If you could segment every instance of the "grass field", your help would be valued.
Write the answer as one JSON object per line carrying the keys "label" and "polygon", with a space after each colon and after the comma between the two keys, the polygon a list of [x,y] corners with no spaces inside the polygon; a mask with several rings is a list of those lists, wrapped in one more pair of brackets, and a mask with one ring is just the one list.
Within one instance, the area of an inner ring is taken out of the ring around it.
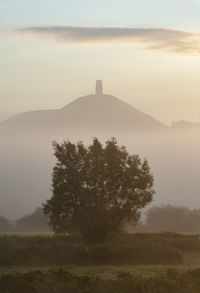
{"label": "grass field", "polygon": [[117,275],[121,272],[128,272],[126,273],[141,275],[147,277],[153,276],[157,274],[165,274],[169,267],[172,267],[181,272],[195,269],[200,268],[200,253],[189,253],[184,255],[184,263],[181,265],[148,265],[120,266],[104,266],[84,267],[80,267],[72,266],[66,267],[69,271],[75,274],[80,275],[98,276],[103,279],[107,279],[116,278]]}
{"label": "grass field", "polygon": [[[173,239],[177,238],[178,243],[180,246],[179,242],[187,248],[186,251],[182,251],[183,259],[183,263],[175,265],[110,265],[94,265],[90,266],[86,265],[64,265],[63,267],[70,272],[76,275],[98,276],[103,279],[115,279],[120,272],[125,272],[127,273],[141,275],[146,277],[150,277],[159,274],[165,274],[169,267],[172,267],[177,270],[181,272],[194,269],[200,268],[200,252],[199,248],[200,244],[196,244],[195,241],[196,237],[192,238],[189,236],[170,235],[160,234],[144,235],[140,234],[132,237],[135,237],[131,241],[135,242],[135,238],[141,238],[146,237],[150,240],[147,241],[161,241],[167,241],[165,240],[161,240],[166,238]],[[0,275],[8,273],[13,271],[17,271],[23,273],[39,269],[45,270],[50,267],[44,266],[40,266],[14,265],[6,266],[0,263]],[[30,232],[31,233],[14,232],[2,233],[9,239],[11,238],[8,236],[16,236],[17,238],[15,239],[16,243],[20,243],[24,239],[29,239],[29,237],[38,236],[43,238],[44,237],[48,237],[52,235],[52,233],[46,233]],[[193,252],[193,246],[185,245],[186,241],[191,245],[195,244],[194,248],[197,250]],[[25,236],[20,241],[17,236]],[[128,239],[123,240],[130,241],[129,237],[128,235]],[[156,236],[156,240],[151,240],[155,238]]]}
{"label": "grass field", "polygon": [[[79,276],[85,275],[90,276],[97,276],[103,279],[115,279],[119,273],[123,272],[128,273],[135,275],[141,275],[145,277],[150,277],[159,274],[165,274],[168,269],[172,267],[178,271],[183,272],[190,270],[196,269],[200,268],[200,253],[190,253],[184,254],[184,263],[180,265],[140,265],[131,265],[109,266],[63,266],[63,268],[72,273]],[[23,273],[31,271],[40,270],[38,269],[47,270],[49,267],[44,267],[20,266],[14,267],[16,266],[0,266],[0,275],[9,273],[13,271],[17,271]]]}

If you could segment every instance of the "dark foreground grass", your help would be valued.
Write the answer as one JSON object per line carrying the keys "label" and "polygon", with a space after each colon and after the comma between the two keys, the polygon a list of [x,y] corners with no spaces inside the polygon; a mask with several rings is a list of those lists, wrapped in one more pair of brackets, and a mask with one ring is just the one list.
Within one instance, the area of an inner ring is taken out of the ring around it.
{"label": "dark foreground grass", "polygon": [[165,274],[158,274],[155,276],[146,278],[138,275],[133,275],[123,272],[119,273],[117,279],[111,279],[103,280],[96,277],[80,276],[76,276],[60,268],[56,269],[52,269],[47,271],[33,271],[28,273],[22,274],[15,272],[0,277],[0,292],[4,293],[61,293],[137,293],[195,293],[200,292],[200,269],[181,273],[169,268]]}

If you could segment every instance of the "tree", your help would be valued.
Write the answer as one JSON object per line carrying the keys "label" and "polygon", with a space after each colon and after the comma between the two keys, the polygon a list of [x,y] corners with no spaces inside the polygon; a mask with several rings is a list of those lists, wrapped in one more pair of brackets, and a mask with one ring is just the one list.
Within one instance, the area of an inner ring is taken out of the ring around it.
{"label": "tree", "polygon": [[2,231],[3,229],[3,231],[7,230],[11,228],[10,221],[6,218],[4,216],[0,216],[0,231]]}
{"label": "tree", "polygon": [[146,214],[146,219],[145,223],[148,230],[156,232],[166,231],[175,232],[190,232],[198,233],[200,229],[200,210],[196,209],[191,209],[187,207],[182,206],[162,205],[160,206],[155,206],[149,209]]}
{"label": "tree", "polygon": [[49,218],[51,228],[57,233],[65,233],[78,234],[82,236],[87,240],[91,242],[102,242],[107,234],[117,233],[122,229],[125,223],[137,222],[140,216],[141,209],[152,200],[154,192],[152,188],[153,184],[153,180],[147,160],[141,161],[138,155],[130,155],[127,151],[125,147],[119,147],[115,139],[108,140],[104,146],[100,143],[98,139],[94,138],[92,143],[89,147],[85,147],[82,142],[75,144],[68,141],[60,145],[54,141],[53,146],[57,162],[53,170],[52,181],[53,195],[44,205],[44,212]]}
{"label": "tree", "polygon": [[16,221],[16,227],[17,229],[26,230],[48,230],[48,223],[47,219],[44,214],[43,210],[41,207],[37,207],[31,215],[28,215],[21,218]]}

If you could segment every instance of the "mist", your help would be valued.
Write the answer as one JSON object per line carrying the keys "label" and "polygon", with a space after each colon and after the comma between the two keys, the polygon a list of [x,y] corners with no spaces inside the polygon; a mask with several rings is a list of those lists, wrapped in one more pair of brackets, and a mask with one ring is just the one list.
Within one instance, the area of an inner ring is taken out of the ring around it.
{"label": "mist", "polygon": [[200,156],[199,151],[200,146],[199,129],[167,129],[163,131],[124,132],[115,130],[103,130],[92,131],[72,129],[56,131],[55,129],[49,131],[28,129],[24,125],[24,129],[19,131],[7,129],[1,129],[0,162],[1,166],[0,171],[0,215],[6,216],[10,219],[15,219],[24,215],[29,214],[46,200],[51,197],[51,176],[53,167],[55,163],[52,146],[52,141],[62,142],[65,140],[69,140],[73,142],[82,141],[87,145],[91,142],[92,137],[97,137],[103,142],[114,136],[120,145],[125,145],[130,153],[137,154],[142,158],[146,158],[149,162],[154,178],[154,183],[156,194],[152,204],[163,204],[182,205],[197,209],[200,205],[199,190],[200,192],[199,169]]}

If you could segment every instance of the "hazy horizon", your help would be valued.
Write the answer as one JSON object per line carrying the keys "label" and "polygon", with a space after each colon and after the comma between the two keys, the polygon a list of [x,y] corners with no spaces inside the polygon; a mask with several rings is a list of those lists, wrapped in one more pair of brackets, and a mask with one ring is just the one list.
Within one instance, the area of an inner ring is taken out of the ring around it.
{"label": "hazy horizon", "polygon": [[[85,94],[69,100],[67,103],[56,108],[54,107],[44,108],[40,108],[24,109],[23,111],[15,112],[8,114],[7,112],[2,112],[2,114],[0,117],[0,123],[13,117],[16,116],[27,113],[32,112],[51,110],[59,110],[69,105],[75,101],[79,98],[83,98],[94,94],[94,82],[93,85],[93,90],[89,93]],[[147,112],[146,113],[158,121],[162,123],[167,126],[173,126],[171,125],[175,122],[181,122],[183,121],[191,123],[200,123],[200,118],[195,120],[183,119],[169,121],[167,122],[162,119],[160,119],[156,118],[157,115],[154,116]],[[135,108],[144,113],[143,109],[139,108],[122,98],[122,100],[119,96],[115,95],[118,98],[122,101]],[[112,93],[104,92],[104,95],[112,95],[113,97]]]}
{"label": "hazy horizon", "polygon": [[55,159],[53,155],[52,142],[55,140],[60,143],[66,140],[74,142],[83,141],[87,146],[91,141],[92,137],[96,136],[103,142],[115,135],[120,145],[125,145],[130,153],[139,155],[142,159],[145,158],[149,161],[150,167],[155,179],[155,185],[156,195],[152,204],[166,204],[183,205],[193,208],[200,207],[200,202],[198,195],[200,188],[198,175],[199,165],[199,154],[200,140],[198,135],[200,127],[194,128],[168,128],[158,122],[148,115],[133,108],[113,96],[89,95],[76,100],[71,104],[58,111],[42,111],[20,115],[8,120],[5,125],[0,123],[0,136],[2,140],[0,147],[0,165],[4,168],[0,168],[0,189],[1,197],[0,214],[13,219],[30,213],[51,196],[51,179],[52,169],[55,163]]}
{"label": "hazy horizon", "polygon": [[120,98],[124,101],[168,125],[173,121],[184,120],[199,122],[200,104],[199,94],[200,90],[199,76],[200,72],[200,52],[199,48],[200,40],[199,20],[200,0],[169,0],[165,1],[155,0],[132,1],[128,0],[94,1],[89,0],[83,1],[46,0],[42,2],[21,0],[16,3],[11,0],[0,1],[0,11],[1,27],[0,36],[1,40],[0,51],[0,95],[1,99],[0,120],[16,114],[34,110],[60,108],[66,105],[78,97],[86,95],[93,91],[93,84],[96,79],[103,79],[105,87],[105,92]]}
{"label": "hazy horizon", "polygon": [[[200,0],[140,0],[101,0],[72,0],[32,0],[26,1],[0,0],[0,134],[1,141],[0,148],[0,213],[14,217],[30,212],[51,195],[51,174],[54,161],[51,144],[53,140],[71,139],[88,143],[92,136],[98,136],[103,141],[115,135],[120,143],[125,144],[131,153],[137,153],[150,161],[154,175],[158,202],[184,204],[193,207],[200,207],[199,193],[200,189],[198,174],[199,170],[200,90],[199,78],[200,74]],[[109,98],[101,102],[88,99],[80,103],[75,99],[94,93],[96,80],[103,80],[104,92],[120,99]],[[52,111],[24,115],[24,120],[12,118],[3,131],[2,121],[17,114],[48,109]],[[169,134],[168,129],[172,122],[183,120],[197,123],[188,128],[185,124],[177,125]],[[63,111],[53,111],[65,107]],[[121,102],[127,102],[132,108]],[[155,134],[157,128],[161,129]]]}

